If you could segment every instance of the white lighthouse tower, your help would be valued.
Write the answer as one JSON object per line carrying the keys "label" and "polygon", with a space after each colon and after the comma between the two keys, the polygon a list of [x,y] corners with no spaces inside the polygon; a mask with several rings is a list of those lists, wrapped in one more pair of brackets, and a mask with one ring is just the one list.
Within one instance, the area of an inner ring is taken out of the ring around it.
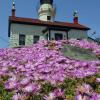
{"label": "white lighthouse tower", "polygon": [[53,7],[53,0],[40,0],[40,7],[38,11],[39,19],[45,21],[53,21],[53,20],[55,16],[55,9]]}

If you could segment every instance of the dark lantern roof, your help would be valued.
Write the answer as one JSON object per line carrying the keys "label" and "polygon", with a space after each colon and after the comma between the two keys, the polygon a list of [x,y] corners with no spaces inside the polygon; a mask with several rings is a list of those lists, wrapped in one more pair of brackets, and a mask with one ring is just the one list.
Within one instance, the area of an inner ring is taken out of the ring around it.
{"label": "dark lantern roof", "polygon": [[53,4],[53,0],[40,0],[40,4],[51,4],[52,5]]}

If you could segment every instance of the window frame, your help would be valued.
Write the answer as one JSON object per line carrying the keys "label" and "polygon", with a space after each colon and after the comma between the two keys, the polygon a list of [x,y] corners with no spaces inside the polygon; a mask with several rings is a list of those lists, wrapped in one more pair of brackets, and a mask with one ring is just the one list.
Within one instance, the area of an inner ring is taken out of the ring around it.
{"label": "window frame", "polygon": [[[55,35],[55,40],[62,40],[64,37],[62,33],[55,33],[54,37]],[[56,39],[56,35],[62,35],[62,39]]]}
{"label": "window frame", "polygon": [[51,16],[47,16],[47,20],[50,21],[51,20]]}
{"label": "window frame", "polygon": [[[33,43],[37,43],[39,41],[40,37],[39,35],[34,35],[33,38]],[[38,37],[38,40],[35,41],[35,37]]]}
{"label": "window frame", "polygon": [[19,45],[25,45],[26,35],[24,34],[19,34]]}

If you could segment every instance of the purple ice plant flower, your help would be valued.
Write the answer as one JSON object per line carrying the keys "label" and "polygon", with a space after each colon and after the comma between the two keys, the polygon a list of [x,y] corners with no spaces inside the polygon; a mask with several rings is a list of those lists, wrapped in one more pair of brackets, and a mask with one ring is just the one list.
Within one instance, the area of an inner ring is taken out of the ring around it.
{"label": "purple ice plant flower", "polygon": [[99,100],[100,98],[100,94],[95,93],[92,88],[89,84],[85,84],[85,82],[83,85],[78,87],[76,91],[76,94],[74,100]]}
{"label": "purple ice plant flower", "polygon": [[[82,96],[80,93],[78,96],[77,94],[74,98],[74,100],[90,100],[92,99],[86,96]],[[95,100],[94,98],[93,100]]]}
{"label": "purple ice plant flower", "polygon": [[100,94],[94,92],[92,95],[91,99],[89,100],[100,100]]}
{"label": "purple ice plant flower", "polygon": [[29,93],[33,93],[33,94],[38,92],[40,90],[40,86],[38,84],[34,83],[31,83],[29,84],[22,89],[24,91],[22,92]]}
{"label": "purple ice plant flower", "polygon": [[27,77],[28,78],[23,78],[20,82],[21,85],[26,85],[30,83],[30,79]]}
{"label": "purple ice plant flower", "polygon": [[12,96],[12,100],[20,100],[21,95],[18,93],[19,94],[15,94]]}
{"label": "purple ice plant flower", "polygon": [[12,96],[12,100],[25,100],[26,95],[22,95],[18,93],[16,93]]}
{"label": "purple ice plant flower", "polygon": [[10,90],[16,89],[18,85],[19,84],[15,81],[7,81],[5,84],[5,89]]}
{"label": "purple ice plant flower", "polygon": [[60,89],[56,89],[48,94],[49,95],[44,96],[44,99],[47,100],[56,100],[56,98],[62,97],[64,99],[62,100],[66,100],[64,95],[64,91],[59,88]]}
{"label": "purple ice plant flower", "polygon": [[100,83],[100,78],[96,78],[96,82]]}
{"label": "purple ice plant flower", "polygon": [[49,93],[47,97],[46,94],[43,98],[45,99],[43,100],[55,100],[56,97],[54,93],[50,92],[52,93]]}
{"label": "purple ice plant flower", "polygon": [[88,84],[84,83],[83,85],[82,83],[83,88],[84,88],[86,93],[91,93],[92,91],[92,87]]}
{"label": "purple ice plant flower", "polygon": [[56,89],[55,88],[54,93],[57,97],[64,97],[64,91],[61,89]]}

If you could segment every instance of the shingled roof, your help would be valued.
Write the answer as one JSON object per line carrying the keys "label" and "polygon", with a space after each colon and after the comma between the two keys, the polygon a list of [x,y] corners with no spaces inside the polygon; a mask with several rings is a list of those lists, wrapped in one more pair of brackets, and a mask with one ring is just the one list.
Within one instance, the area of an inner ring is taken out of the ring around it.
{"label": "shingled roof", "polygon": [[48,21],[42,21],[38,19],[27,18],[17,17],[10,16],[9,19],[9,29],[10,31],[10,27],[11,23],[15,23],[26,24],[32,25],[45,26],[58,27],[60,27],[61,29],[61,27],[73,29],[85,30],[89,30],[91,29],[87,27],[78,23],[78,24],[66,22],[60,22],[56,21],[52,22]]}

